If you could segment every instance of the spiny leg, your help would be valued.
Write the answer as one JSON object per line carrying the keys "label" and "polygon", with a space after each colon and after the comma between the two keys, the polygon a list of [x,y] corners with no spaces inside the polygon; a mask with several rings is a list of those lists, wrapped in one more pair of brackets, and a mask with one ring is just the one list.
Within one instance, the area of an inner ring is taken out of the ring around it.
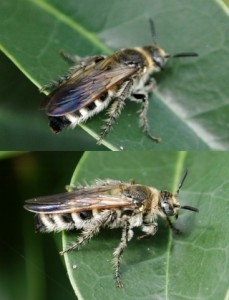
{"label": "spiny leg", "polygon": [[61,76],[59,79],[49,82],[43,86],[42,87],[40,90],[41,94],[42,93],[45,91],[49,90],[53,90],[57,88],[69,79],[70,75],[71,74],[66,74],[68,75]]}
{"label": "spiny leg", "polygon": [[122,288],[123,286],[123,284],[121,278],[120,269],[121,257],[124,251],[124,250],[127,246],[127,242],[130,241],[133,235],[133,231],[129,228],[129,223],[126,223],[122,231],[122,235],[120,244],[119,245],[115,250],[113,254],[114,256],[113,260],[113,264],[115,269],[115,278],[117,286],[117,287]]}
{"label": "spiny leg", "polygon": [[81,57],[76,55],[72,55],[67,52],[63,49],[62,48],[59,52],[59,53],[64,60],[71,64],[79,64],[81,60]]}
{"label": "spiny leg", "polygon": [[85,65],[78,64],[80,65],[76,65],[70,68],[68,73],[66,75],[62,76],[56,80],[49,82],[43,86],[40,90],[41,93],[47,90],[52,90],[56,89],[61,85],[67,81],[71,76],[72,74],[77,72],[81,72],[85,69]]}
{"label": "spiny leg", "polygon": [[[91,183],[90,188],[88,185],[84,185],[84,186],[79,184],[77,185],[70,184],[70,185],[65,186],[65,188],[68,192],[79,191],[94,191],[96,190],[98,192],[102,191],[104,187],[108,186],[108,187],[120,185],[121,183],[121,181],[111,179],[107,179],[103,180],[104,179],[98,179],[100,180],[96,180],[92,185]],[[136,182],[131,181],[130,183],[134,184]]]}
{"label": "spiny leg", "polygon": [[75,64],[83,66],[85,66],[92,63],[96,63],[104,59],[105,57],[106,56],[100,55],[91,56],[81,57],[77,55],[72,55],[65,51],[66,50],[61,49],[60,52],[60,54],[68,63]]}
{"label": "spiny leg", "polygon": [[143,131],[146,133],[148,137],[157,142],[160,142],[162,138],[152,135],[150,131],[150,127],[148,121],[147,115],[149,103],[148,98],[148,94],[143,91],[141,93],[139,90],[139,93],[133,93],[131,96],[131,100],[132,100],[139,103],[140,101],[142,104],[142,108],[140,111],[140,126],[143,127]]}
{"label": "spiny leg", "polygon": [[78,249],[90,240],[94,235],[98,234],[101,228],[108,220],[111,216],[112,215],[112,211],[104,211],[101,215],[92,220],[91,222],[86,229],[83,230],[81,234],[77,240],[73,245],[66,248],[62,251],[59,253],[62,255],[68,252],[73,250]]}
{"label": "spiny leg", "polygon": [[141,111],[140,112],[140,124],[143,128],[143,130],[147,135],[148,136],[153,140],[160,143],[161,139],[160,137],[157,137],[151,134],[150,129],[150,127],[148,121],[147,115],[149,103],[148,99],[148,95],[142,99],[143,106]]}
{"label": "spiny leg", "polygon": [[111,127],[118,117],[121,112],[121,111],[125,104],[123,100],[119,99],[113,103],[109,112],[109,118],[106,123],[101,133],[98,141],[96,143],[100,145],[105,137],[109,132],[111,128]]}
{"label": "spiny leg", "polygon": [[128,96],[131,88],[133,84],[133,80],[129,80],[122,85],[120,89],[122,91],[120,95],[117,100],[113,103],[108,113],[109,113],[109,117],[101,133],[98,142],[97,140],[97,144],[101,144],[102,141],[109,132],[111,128],[111,127],[116,120],[120,114],[123,107],[124,107],[125,101],[125,100]]}
{"label": "spiny leg", "polygon": [[65,75],[54,81],[52,81],[43,86],[40,90],[40,92],[43,92],[47,90],[53,90],[57,88],[69,79],[73,73],[80,72],[84,70],[85,68],[97,63],[105,58],[105,56],[100,55],[83,57],[70,55],[66,51],[62,50],[61,49],[60,53],[63,58],[67,61],[72,64],[76,64],[74,66],[70,68],[68,74]]}

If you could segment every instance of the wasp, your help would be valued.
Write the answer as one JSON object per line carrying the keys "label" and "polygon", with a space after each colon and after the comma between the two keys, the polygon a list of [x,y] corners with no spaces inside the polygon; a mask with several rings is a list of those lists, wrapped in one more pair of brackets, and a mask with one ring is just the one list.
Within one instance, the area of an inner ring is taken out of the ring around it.
{"label": "wasp", "polygon": [[140,119],[140,125],[148,137],[159,143],[160,138],[151,134],[147,114],[149,103],[149,94],[152,92],[156,85],[155,79],[150,76],[154,73],[161,71],[169,58],[186,57],[191,57],[199,55],[193,52],[179,53],[172,55],[165,52],[157,43],[155,27],[153,22],[150,18],[150,26],[153,39],[153,45],[147,46],[122,49],[107,57],[103,55],[89,56],[85,57],[73,56],[63,51],[60,52],[66,60],[74,65],[66,76],[45,85],[40,92],[51,90],[45,109],[49,119],[49,124],[54,133],[58,133],[63,129],[69,126],[73,128],[77,125],[86,121],[93,116],[104,110],[111,104],[108,113],[108,118],[100,133],[97,143],[100,144],[108,133],[123,109],[127,98],[142,105],[139,113]]}
{"label": "wasp", "polygon": [[160,191],[153,187],[137,184],[133,181],[125,182],[110,179],[104,180],[97,180],[92,185],[67,187],[70,192],[27,200],[26,209],[36,214],[36,230],[42,232],[57,232],[65,230],[81,229],[81,234],[74,244],[68,247],[61,252],[62,255],[72,250],[79,249],[103,228],[122,228],[122,233],[121,240],[118,246],[114,251],[113,263],[115,271],[115,278],[117,287],[123,287],[120,272],[120,267],[121,257],[128,243],[132,238],[134,233],[132,228],[140,227],[144,234],[137,238],[140,239],[150,237],[156,233],[158,228],[157,217],[161,216],[176,233],[180,231],[174,226],[169,217],[174,216],[177,220],[180,208],[196,212],[199,210],[191,206],[181,206],[178,200],[178,196],[181,188],[187,175],[187,170],[183,176],[175,193],[164,190]]}

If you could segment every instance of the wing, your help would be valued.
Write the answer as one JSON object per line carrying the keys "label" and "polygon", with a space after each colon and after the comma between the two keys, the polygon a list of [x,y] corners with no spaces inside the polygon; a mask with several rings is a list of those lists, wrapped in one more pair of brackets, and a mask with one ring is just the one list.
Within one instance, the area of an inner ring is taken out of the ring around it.
{"label": "wing", "polygon": [[116,186],[106,186],[90,188],[87,191],[87,188],[83,188],[78,191],[74,192],[65,193],[49,196],[39,197],[34,199],[30,199],[26,201],[25,209],[35,213],[44,213],[48,214],[63,213],[70,213],[96,209],[100,210],[104,209],[108,209],[125,207],[129,207],[133,206],[132,199],[123,195],[120,188],[120,184]]}
{"label": "wing", "polygon": [[32,199],[25,201],[28,203],[24,207],[28,210],[35,213],[45,213],[49,214],[62,213],[70,213],[96,209],[98,210],[107,209],[126,207],[131,207],[133,204],[132,199],[124,196],[120,197],[119,196],[107,195],[84,194],[80,196],[74,195],[77,193],[73,192],[74,193],[67,193],[50,196],[35,198],[37,199]]}
{"label": "wing", "polygon": [[138,66],[129,66],[126,64],[118,62],[114,55],[101,61],[89,68],[79,73],[73,74],[68,81],[55,90],[50,94],[50,100],[46,107],[47,114],[50,116],[61,116],[67,113],[71,113],[89,104],[95,100],[100,98],[106,91],[112,87],[121,83],[131,76],[135,74],[138,70]]}

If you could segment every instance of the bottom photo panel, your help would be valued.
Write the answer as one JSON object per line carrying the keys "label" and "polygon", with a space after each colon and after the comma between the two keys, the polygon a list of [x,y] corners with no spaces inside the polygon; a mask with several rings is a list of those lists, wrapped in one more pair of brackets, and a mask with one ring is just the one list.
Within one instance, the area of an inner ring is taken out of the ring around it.
{"label": "bottom photo panel", "polygon": [[229,167],[229,153],[225,152],[104,152],[57,152],[0,152],[1,226],[0,253],[0,299],[56,299],[132,299],[229,299]]}

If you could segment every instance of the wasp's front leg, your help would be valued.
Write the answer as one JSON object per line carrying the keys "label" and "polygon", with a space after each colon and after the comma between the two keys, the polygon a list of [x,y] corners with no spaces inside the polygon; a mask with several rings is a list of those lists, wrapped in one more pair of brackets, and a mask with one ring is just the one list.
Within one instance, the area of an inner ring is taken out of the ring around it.
{"label": "wasp's front leg", "polygon": [[171,221],[167,215],[165,219],[170,228],[177,234],[181,234],[183,232],[181,230],[175,227]]}
{"label": "wasp's front leg", "polygon": [[144,224],[141,228],[144,233],[145,231],[145,234],[138,237],[137,239],[139,240],[145,238],[149,238],[156,234],[156,233],[158,229],[158,224],[154,222],[155,223]]}

